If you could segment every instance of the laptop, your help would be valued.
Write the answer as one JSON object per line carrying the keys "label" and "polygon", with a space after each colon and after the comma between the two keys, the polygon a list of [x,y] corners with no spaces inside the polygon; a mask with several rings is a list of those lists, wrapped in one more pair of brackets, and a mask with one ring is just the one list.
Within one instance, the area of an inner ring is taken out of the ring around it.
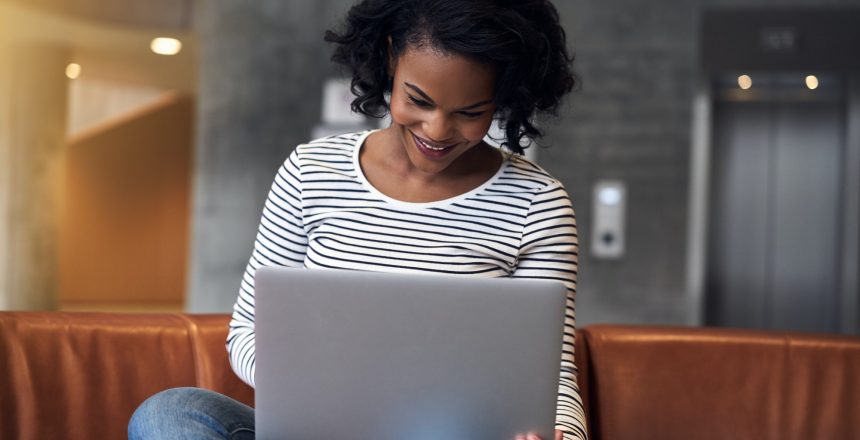
{"label": "laptop", "polygon": [[512,439],[519,433],[536,432],[547,440],[553,439],[560,366],[566,289],[560,282],[513,279],[485,279],[448,275],[390,274],[318,269],[262,268],[256,273],[256,438],[266,440],[367,440]]}

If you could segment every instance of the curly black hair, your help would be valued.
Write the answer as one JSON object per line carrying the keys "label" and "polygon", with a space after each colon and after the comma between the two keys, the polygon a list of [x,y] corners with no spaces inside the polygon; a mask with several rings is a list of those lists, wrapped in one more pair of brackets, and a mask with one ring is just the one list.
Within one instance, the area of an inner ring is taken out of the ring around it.
{"label": "curly black hair", "polygon": [[363,0],[350,9],[341,30],[325,32],[325,41],[337,44],[331,60],[352,70],[351,90],[357,96],[352,103],[352,110],[373,117],[383,117],[390,109],[385,96],[391,92],[389,57],[395,60],[409,47],[429,47],[442,52],[460,55],[495,68],[498,76],[493,99],[497,109],[495,117],[502,121],[506,137],[502,145],[515,153],[523,153],[522,138],[535,139],[543,133],[531,123],[537,112],[556,114],[563,96],[572,90],[577,81],[571,67],[573,60],[566,47],[566,37],[555,8],[549,0]]}

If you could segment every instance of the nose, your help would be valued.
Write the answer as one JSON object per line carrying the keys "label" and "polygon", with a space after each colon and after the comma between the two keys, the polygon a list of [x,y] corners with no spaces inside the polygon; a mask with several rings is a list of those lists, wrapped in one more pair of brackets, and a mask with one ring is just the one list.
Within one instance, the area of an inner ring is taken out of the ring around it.
{"label": "nose", "polygon": [[443,142],[451,138],[451,136],[453,125],[448,115],[440,111],[434,111],[429,119],[425,121],[423,129],[424,133],[430,140],[438,142]]}

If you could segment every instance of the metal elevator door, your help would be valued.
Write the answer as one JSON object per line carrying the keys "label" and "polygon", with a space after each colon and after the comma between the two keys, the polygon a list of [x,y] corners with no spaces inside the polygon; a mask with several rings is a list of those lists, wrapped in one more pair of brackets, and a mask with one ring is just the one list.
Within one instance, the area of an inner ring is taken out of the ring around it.
{"label": "metal elevator door", "polygon": [[839,332],[839,323],[842,207],[842,164],[845,147],[845,103],[837,100],[822,101],[716,101],[714,110],[711,187],[706,288],[706,318],[709,325],[783,330]]}

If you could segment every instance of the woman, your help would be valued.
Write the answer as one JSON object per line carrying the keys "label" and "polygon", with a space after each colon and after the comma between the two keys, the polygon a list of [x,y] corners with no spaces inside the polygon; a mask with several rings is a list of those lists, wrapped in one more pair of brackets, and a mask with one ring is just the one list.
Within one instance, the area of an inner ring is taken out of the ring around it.
{"label": "woman", "polygon": [[[333,60],[348,67],[353,73],[354,110],[376,118],[390,112],[392,123],[387,129],[329,137],[298,146],[278,172],[266,203],[254,247],[234,309],[227,345],[233,370],[247,383],[254,385],[254,273],[262,266],[271,265],[415,273],[443,273],[487,277],[545,278],[563,281],[569,288],[555,438],[586,438],[585,425],[574,365],[574,304],[577,246],[575,219],[568,196],[561,184],[538,166],[521,157],[523,141],[541,136],[531,121],[537,112],[555,112],[563,96],[575,85],[564,35],[555,8],[546,0],[365,0],[350,9],[342,32],[327,32],[325,40],[336,44]],[[253,410],[224,396],[204,390],[180,389],[159,393],[140,407],[129,425],[130,438],[170,437],[225,438],[253,438]],[[500,120],[506,133],[501,151],[483,142],[494,118]]]}

